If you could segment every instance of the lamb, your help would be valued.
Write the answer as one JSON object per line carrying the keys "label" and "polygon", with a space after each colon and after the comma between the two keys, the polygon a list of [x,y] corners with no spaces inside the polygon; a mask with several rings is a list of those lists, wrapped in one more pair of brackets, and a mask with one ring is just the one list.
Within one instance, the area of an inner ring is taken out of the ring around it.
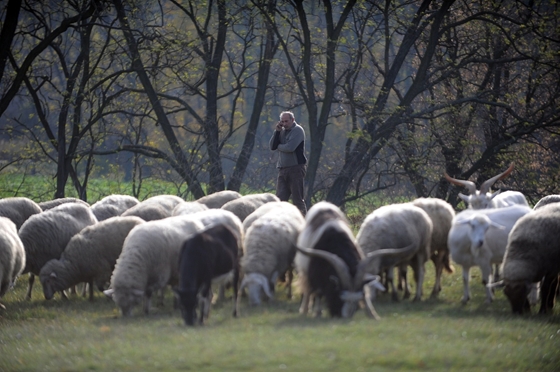
{"label": "lamb", "polygon": [[509,233],[518,219],[532,211],[530,207],[519,205],[509,207],[477,210],[468,209],[456,214],[448,238],[448,244],[452,259],[458,264],[462,266],[464,293],[461,301],[465,305],[471,297],[469,288],[470,270],[471,266],[479,266],[482,273],[482,282],[486,287],[486,303],[492,302],[494,297],[492,290],[488,285],[492,282],[492,264],[500,264],[503,260]]}
{"label": "lamb", "polygon": [[157,195],[149,198],[128,209],[120,215],[123,216],[138,216],[146,221],[150,221],[162,219],[172,216],[173,210],[177,205],[184,202],[182,198],[172,195]]}
{"label": "lamb", "polygon": [[90,207],[79,203],[66,203],[32,216],[20,227],[19,234],[26,253],[26,264],[23,273],[30,273],[28,290],[26,298],[30,300],[35,275],[39,275],[41,269],[50,259],[59,259],[70,239],[84,228],[98,222]]}
{"label": "lamb", "polygon": [[186,201],[176,205],[172,212],[173,216],[189,214],[198,212],[203,211],[209,209],[206,205],[195,201]]}
{"label": "lamb", "polygon": [[241,197],[242,195],[238,192],[230,190],[222,190],[224,191],[219,191],[205,196],[198,199],[196,201],[207,206],[208,208],[213,209],[221,208],[224,204],[230,201]]}
{"label": "lamb", "polygon": [[22,224],[31,216],[42,212],[42,210],[37,203],[32,200],[28,198],[22,197],[9,197],[0,200],[0,216],[9,218],[11,220],[15,223],[17,229],[19,230]]}
{"label": "lamb", "polygon": [[88,207],[91,206],[87,202],[77,198],[71,197],[67,197],[63,198],[59,198],[51,200],[38,203],[38,204],[42,211],[46,211],[53,208],[57,207],[60,205],[68,203],[76,203],[81,204]]}
{"label": "lamb", "polygon": [[514,314],[530,313],[530,307],[527,297],[536,282],[541,282],[541,304],[539,314],[551,313],[554,306],[560,272],[560,242],[557,237],[560,226],[560,204],[550,203],[520,218],[510,232],[502,267],[503,282],[497,284],[504,285],[504,291]]}
{"label": "lamb", "polygon": [[422,289],[425,270],[425,263],[430,256],[430,250],[433,227],[430,217],[424,210],[410,203],[388,205],[378,208],[366,217],[362,224],[356,237],[358,244],[366,254],[387,248],[401,248],[402,255],[381,256],[371,262],[368,273],[378,275],[387,269],[387,283],[391,287],[393,300],[397,302],[398,296],[393,285],[393,267],[400,266],[403,270],[408,265],[412,266],[415,275],[416,289],[414,301],[420,301],[423,293]]}
{"label": "lamb", "polygon": [[175,291],[178,295],[184,321],[188,325],[193,325],[197,316],[196,311],[198,296],[202,297],[199,305],[201,305],[199,322],[200,326],[208,316],[210,307],[212,280],[222,276],[228,276],[231,272],[233,276],[233,317],[237,316],[237,286],[239,275],[239,270],[237,238],[236,233],[224,224],[217,224],[196,233],[185,241],[181,249],[179,260],[179,284]]}
{"label": "lamb", "polygon": [[112,217],[119,216],[124,212],[139,203],[138,199],[132,196],[126,195],[114,194],[105,197],[95,203],[91,206],[92,210],[98,221],[102,221]]}
{"label": "lamb", "polygon": [[136,226],[145,222],[141,218],[134,216],[122,217],[118,216],[109,218],[91,226],[86,227],[71,238],[61,255],[60,259],[53,259],[47,262],[41,269],[39,275],[43,288],[45,299],[50,300],[56,292],[61,291],[83,282],[89,283],[89,300],[94,301],[94,284],[101,292],[109,281],[117,259],[121,253],[124,241],[130,231]]}
{"label": "lamb", "polygon": [[[342,317],[347,318],[353,316],[360,301],[364,300],[364,291],[368,293],[371,285],[381,289],[378,276],[371,276],[366,274],[366,269],[372,260],[384,254],[395,254],[399,250],[388,250],[375,252],[366,258],[356,243],[345,216],[339,208],[329,202],[323,201],[317,203],[311,207],[306,215],[306,224],[298,238],[296,256],[294,261],[299,276],[298,283],[302,292],[302,301],[299,313],[306,314],[308,310],[309,302],[311,296],[315,297],[316,315],[320,315],[320,300],[324,296],[327,302],[331,317]],[[368,294],[365,298],[369,315],[378,318]]]}
{"label": "lamb", "polygon": [[247,288],[250,305],[259,305],[261,300],[261,290],[270,300],[273,296],[273,290],[277,280],[287,274],[288,278],[286,285],[288,289],[288,296],[291,297],[291,273],[293,261],[296,253],[296,246],[298,237],[305,223],[305,219],[297,207],[287,202],[266,204],[276,204],[276,208],[267,208],[268,212],[256,219],[245,232],[244,252],[241,264],[244,276],[240,289]]}
{"label": "lamb", "polygon": [[269,193],[262,193],[260,194],[249,194],[228,202],[221,207],[222,209],[230,211],[239,217],[240,220],[242,221],[249,215],[262,205],[266,203],[276,201],[281,201],[278,197],[273,194]]}
{"label": "lamb", "polygon": [[463,186],[469,190],[469,196],[459,193],[459,197],[472,209],[500,208],[515,205],[521,205],[528,206],[527,200],[522,193],[515,191],[507,191],[501,194],[499,190],[493,193],[489,192],[491,187],[496,181],[506,178],[513,170],[513,163],[507,170],[487,180],[481,185],[480,190],[476,190],[476,185],[472,181],[453,179],[444,172],[444,177],[451,183],[456,185]]}
{"label": "lamb", "polygon": [[178,284],[179,274],[179,269],[178,265],[180,252],[183,242],[195,233],[203,229],[202,223],[188,216],[175,216],[159,220],[150,221],[134,227],[129,233],[123,244],[122,252],[116,262],[115,268],[112,274],[109,288],[103,292],[113,300],[120,309],[123,316],[127,317],[132,315],[132,309],[144,300],[143,310],[145,314],[149,314],[152,294],[163,289],[168,285],[174,286]]}
{"label": "lamb", "polygon": [[[24,269],[26,260],[24,247],[18,235],[16,224],[9,218],[0,216],[0,300],[9,289],[13,287],[18,277]],[[6,309],[5,308],[0,302],[0,308]]]}
{"label": "lamb", "polygon": [[537,202],[533,208],[533,210],[536,210],[544,206],[549,204],[554,203],[560,202],[560,195],[549,195],[542,198]]}
{"label": "lamb", "polygon": [[441,276],[444,269],[449,273],[453,273],[454,269],[450,262],[450,255],[447,243],[448,234],[451,227],[455,212],[451,205],[442,199],[432,198],[418,198],[411,203],[424,210],[431,219],[433,227],[430,248],[431,258],[435,267],[435,281],[431,296],[433,298],[437,297],[441,289]]}

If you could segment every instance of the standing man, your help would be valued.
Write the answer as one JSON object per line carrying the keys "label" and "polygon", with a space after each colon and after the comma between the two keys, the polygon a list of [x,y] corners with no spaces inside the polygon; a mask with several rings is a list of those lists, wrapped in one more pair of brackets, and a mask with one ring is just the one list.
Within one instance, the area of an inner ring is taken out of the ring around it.
{"label": "standing man", "polygon": [[279,153],[277,164],[279,171],[277,181],[277,185],[276,194],[281,201],[288,201],[291,195],[293,204],[305,215],[307,210],[304,198],[304,178],[306,174],[307,166],[307,160],[305,154],[305,134],[304,130],[300,125],[296,123],[294,114],[289,111],[285,111],[280,114],[280,120],[276,124],[274,133],[269,142],[270,149]]}

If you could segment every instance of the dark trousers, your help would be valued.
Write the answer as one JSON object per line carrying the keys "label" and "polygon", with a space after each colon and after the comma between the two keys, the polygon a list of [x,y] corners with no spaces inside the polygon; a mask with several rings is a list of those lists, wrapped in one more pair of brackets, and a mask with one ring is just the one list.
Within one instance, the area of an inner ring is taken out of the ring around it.
{"label": "dark trousers", "polygon": [[291,195],[293,203],[302,213],[305,216],[307,210],[304,198],[304,178],[306,174],[307,166],[306,164],[301,164],[296,166],[283,168],[279,169],[277,183],[276,196],[282,201],[288,201]]}

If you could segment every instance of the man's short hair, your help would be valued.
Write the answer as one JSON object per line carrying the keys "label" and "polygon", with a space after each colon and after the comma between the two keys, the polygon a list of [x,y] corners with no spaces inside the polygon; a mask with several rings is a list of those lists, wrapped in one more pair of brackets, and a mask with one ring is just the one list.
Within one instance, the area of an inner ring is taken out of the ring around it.
{"label": "man's short hair", "polygon": [[284,111],[282,112],[281,112],[279,116],[280,118],[281,119],[284,114],[289,114],[293,121],[295,121],[295,114],[294,116],[293,112],[289,111]]}

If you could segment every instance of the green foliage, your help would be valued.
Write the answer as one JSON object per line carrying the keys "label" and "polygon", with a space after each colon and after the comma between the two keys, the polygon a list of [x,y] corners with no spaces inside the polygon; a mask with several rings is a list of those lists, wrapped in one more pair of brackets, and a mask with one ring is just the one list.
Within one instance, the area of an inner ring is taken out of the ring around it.
{"label": "green foliage", "polygon": [[[276,301],[251,309],[243,299],[239,319],[231,318],[231,302],[213,304],[208,322],[204,327],[186,328],[178,310],[173,310],[171,295],[167,297],[164,307],[154,308],[152,314],[145,317],[138,308],[130,319],[122,319],[113,303],[97,292],[94,303],[74,294],[66,301],[57,296],[49,302],[43,299],[40,284],[35,286],[32,302],[23,300],[27,284],[24,276],[2,300],[7,309],[0,311],[0,370],[113,371],[187,370],[200,371],[264,371],[277,370],[318,371],[557,371],[560,366],[560,309],[556,308],[553,316],[516,317],[511,315],[509,305],[502,292],[497,292],[495,303],[484,305],[484,290],[480,284],[480,273],[474,269],[472,287],[473,299],[465,306],[461,305],[462,282],[460,273],[444,274],[440,299],[424,299],[420,304],[405,300],[394,304],[386,294],[374,304],[382,319],[376,322],[359,312],[350,320],[304,317],[298,314],[298,300],[286,300],[283,288],[277,288]],[[433,283],[433,265],[429,264],[424,293],[428,293]]]}

